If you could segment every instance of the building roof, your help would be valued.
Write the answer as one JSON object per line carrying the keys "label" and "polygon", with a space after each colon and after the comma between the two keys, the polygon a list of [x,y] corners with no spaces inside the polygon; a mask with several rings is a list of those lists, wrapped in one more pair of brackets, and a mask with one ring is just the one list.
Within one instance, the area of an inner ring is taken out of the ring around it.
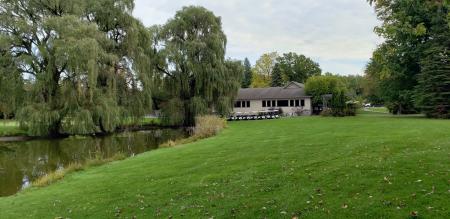
{"label": "building roof", "polygon": [[308,97],[310,96],[306,96],[304,86],[303,84],[296,82],[289,82],[286,86],[282,87],[258,88],[253,88],[241,89],[239,90],[237,100],[250,100],[277,99],[295,99]]}

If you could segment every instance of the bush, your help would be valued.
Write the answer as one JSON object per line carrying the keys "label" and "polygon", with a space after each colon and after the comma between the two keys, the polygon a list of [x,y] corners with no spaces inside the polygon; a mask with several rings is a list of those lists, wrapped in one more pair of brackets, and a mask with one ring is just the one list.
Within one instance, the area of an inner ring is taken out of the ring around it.
{"label": "bush", "polygon": [[209,115],[205,115],[207,116],[201,116],[196,118],[196,125],[193,132],[194,137],[195,137],[200,139],[210,137],[218,134],[222,129],[226,128],[227,124],[225,119],[217,117],[218,116]]}
{"label": "bush", "polygon": [[333,116],[333,111],[330,109],[325,109],[319,114],[324,117],[329,117]]}
{"label": "bush", "polygon": [[345,116],[356,116],[356,113],[359,107],[358,103],[354,102],[347,102],[346,105],[346,109],[345,107],[344,112]]}
{"label": "bush", "polygon": [[227,127],[227,123],[225,119],[212,115],[208,115],[204,116],[196,117],[196,126],[192,130],[192,136],[188,138],[177,140],[170,140],[163,144],[158,147],[164,148],[173,147],[179,145],[191,143],[196,141],[202,139],[214,136],[218,134],[222,130]]}

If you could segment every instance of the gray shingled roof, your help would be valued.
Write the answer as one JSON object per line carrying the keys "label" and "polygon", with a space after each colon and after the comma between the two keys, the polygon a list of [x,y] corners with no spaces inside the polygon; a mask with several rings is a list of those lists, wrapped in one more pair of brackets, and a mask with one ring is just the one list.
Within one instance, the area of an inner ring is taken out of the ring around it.
{"label": "gray shingled roof", "polygon": [[309,97],[305,95],[304,85],[296,82],[291,82],[284,87],[257,88],[253,88],[241,89],[239,90],[237,100],[254,100],[275,99],[295,99]]}

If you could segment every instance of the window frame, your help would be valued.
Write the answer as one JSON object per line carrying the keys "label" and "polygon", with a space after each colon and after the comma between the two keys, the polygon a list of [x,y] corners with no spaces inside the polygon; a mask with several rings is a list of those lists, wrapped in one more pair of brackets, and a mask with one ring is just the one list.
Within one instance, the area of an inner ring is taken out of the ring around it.
{"label": "window frame", "polygon": [[290,101],[288,100],[277,100],[277,103],[276,103],[278,107],[289,107]]}

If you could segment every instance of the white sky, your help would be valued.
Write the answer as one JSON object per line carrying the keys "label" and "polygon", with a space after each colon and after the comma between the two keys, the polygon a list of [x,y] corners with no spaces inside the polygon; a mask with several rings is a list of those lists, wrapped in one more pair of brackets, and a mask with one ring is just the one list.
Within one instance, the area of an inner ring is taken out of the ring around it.
{"label": "white sky", "polygon": [[243,60],[247,56],[253,64],[264,53],[275,51],[280,54],[292,51],[312,58],[319,63],[324,72],[329,72],[341,74],[363,74],[364,67],[371,56],[372,52],[381,41],[373,32],[373,28],[379,24],[373,10],[366,0],[135,0],[136,7],[134,13],[147,27],[156,24],[163,24],[184,6],[192,5],[203,6],[222,18],[222,25],[228,41],[227,50],[227,57]]}

